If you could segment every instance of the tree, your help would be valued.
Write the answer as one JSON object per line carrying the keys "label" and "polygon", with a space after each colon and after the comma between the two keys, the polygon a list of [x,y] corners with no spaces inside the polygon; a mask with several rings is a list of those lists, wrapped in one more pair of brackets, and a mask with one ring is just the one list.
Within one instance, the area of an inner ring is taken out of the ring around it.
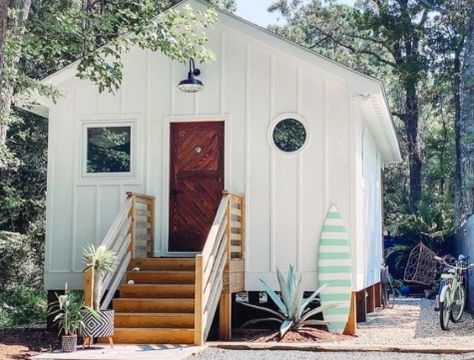
{"label": "tree", "polygon": [[464,206],[466,217],[474,214],[474,6],[471,5],[471,9],[469,17],[468,30],[466,41],[466,48],[464,58],[464,63],[462,72],[461,95],[460,122],[460,151],[461,159],[460,163],[461,171],[461,187]]}
{"label": "tree", "polygon": [[[108,90],[113,92],[119,87],[122,77],[121,55],[134,46],[162,52],[174,60],[185,62],[190,56],[202,61],[212,60],[212,53],[205,48],[206,38],[204,30],[215,22],[216,14],[212,9],[205,11],[194,11],[188,6],[179,11],[175,9],[162,12],[178,1],[140,0],[125,0],[117,2],[102,0],[62,0],[58,1],[38,0],[31,6],[31,0],[0,0],[0,84],[2,90],[0,94],[0,166],[6,166],[11,155],[4,146],[8,125],[15,120],[10,111],[12,102],[21,95],[27,96],[34,90],[51,97],[58,96],[54,90],[41,84],[38,80],[79,58],[78,77],[90,79],[98,85],[100,91]],[[230,10],[236,9],[234,0],[212,0],[211,2]]]}
{"label": "tree", "polygon": [[0,0],[0,167],[2,157],[8,154],[5,147],[6,136],[8,128],[10,122],[11,108],[15,86],[14,86],[17,75],[17,65],[21,55],[21,38],[24,32],[24,25],[30,11],[31,0]]}
{"label": "tree", "polygon": [[290,6],[286,0],[279,0],[272,5],[270,11],[280,11],[292,27],[297,26],[305,41],[314,47],[328,49],[333,48],[367,59],[373,65],[381,66],[388,69],[396,82],[401,85],[401,92],[396,100],[394,114],[403,122],[409,167],[409,193],[410,205],[415,211],[422,196],[422,168],[421,149],[419,136],[420,126],[420,108],[419,97],[420,85],[426,80],[430,65],[430,58],[426,48],[430,41],[433,27],[439,26],[432,20],[440,5],[444,4],[444,0],[363,0],[358,2],[355,8],[335,4],[332,0],[326,5],[318,0],[313,0],[308,3],[300,0],[292,1]]}

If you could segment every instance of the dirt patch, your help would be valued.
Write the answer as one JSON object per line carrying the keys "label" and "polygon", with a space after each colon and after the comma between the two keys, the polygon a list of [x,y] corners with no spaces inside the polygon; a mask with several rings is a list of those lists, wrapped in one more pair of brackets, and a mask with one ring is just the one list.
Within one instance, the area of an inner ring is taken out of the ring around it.
{"label": "dirt patch", "polygon": [[315,343],[324,342],[332,342],[349,340],[353,338],[352,336],[336,334],[330,333],[326,331],[314,328],[302,327],[297,331],[289,330],[282,339],[278,330],[245,329],[233,330],[233,337],[231,341],[240,342],[277,342],[286,343],[317,342]]}
{"label": "dirt patch", "polygon": [[29,359],[33,356],[43,352],[50,351],[58,348],[59,343],[56,333],[52,333],[42,329],[39,330],[35,329],[30,329],[26,330],[18,330],[4,331],[0,332],[0,360],[18,360]]}

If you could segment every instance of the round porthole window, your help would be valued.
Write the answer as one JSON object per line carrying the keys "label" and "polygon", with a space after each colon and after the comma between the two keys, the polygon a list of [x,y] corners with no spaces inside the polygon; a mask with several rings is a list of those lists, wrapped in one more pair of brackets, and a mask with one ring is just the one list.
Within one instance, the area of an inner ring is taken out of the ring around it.
{"label": "round porthole window", "polygon": [[305,127],[302,122],[294,118],[285,118],[278,121],[273,128],[272,133],[272,138],[273,142],[278,149],[284,152],[289,153],[295,152],[301,149],[305,145],[307,138],[307,133]]}

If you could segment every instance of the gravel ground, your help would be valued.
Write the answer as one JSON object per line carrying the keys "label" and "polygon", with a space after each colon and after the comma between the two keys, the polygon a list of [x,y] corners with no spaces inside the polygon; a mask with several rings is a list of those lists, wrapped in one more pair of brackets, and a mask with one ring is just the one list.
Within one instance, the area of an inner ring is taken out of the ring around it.
{"label": "gravel ground", "polygon": [[474,320],[470,315],[465,313],[461,322],[454,324],[450,321],[450,331],[442,331],[439,324],[439,313],[434,311],[434,300],[407,298],[398,300],[393,309],[378,310],[374,313],[368,315],[367,323],[362,323],[358,324],[357,338],[343,342],[346,344],[352,344],[393,345],[398,346],[402,345],[415,346],[440,346],[462,348],[474,346]]}
{"label": "gravel ground", "polygon": [[319,353],[299,351],[278,351],[260,350],[256,351],[252,350],[226,350],[210,348],[199,354],[190,357],[186,360],[297,360],[342,360],[410,360],[474,360],[474,354],[454,355],[443,355],[387,353],[335,352],[319,352]]}
{"label": "gravel ground", "polygon": [[[433,310],[434,304],[433,300],[408,298],[406,299],[397,299],[394,309],[379,309],[367,317],[367,322],[358,324],[357,336],[349,340],[342,341],[341,344],[348,345],[366,345],[375,346],[379,345],[398,346],[418,346],[422,347],[431,346],[435,347],[470,348],[474,347],[474,320],[466,313],[460,323],[456,324],[450,323],[450,331],[441,331],[439,324],[439,313]],[[191,357],[187,360],[206,360],[211,359],[234,360],[287,360],[301,359],[338,360],[342,359],[353,360],[377,360],[381,359],[392,360],[398,359],[403,360],[474,360],[474,353],[459,355],[414,354],[406,353],[331,352],[318,352],[263,350],[226,350],[210,348],[200,354]],[[317,343],[322,346],[329,343]]]}

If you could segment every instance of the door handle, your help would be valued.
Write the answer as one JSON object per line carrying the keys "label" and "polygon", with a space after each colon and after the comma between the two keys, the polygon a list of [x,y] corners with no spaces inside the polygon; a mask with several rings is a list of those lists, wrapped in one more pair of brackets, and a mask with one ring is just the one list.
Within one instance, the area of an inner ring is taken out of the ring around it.
{"label": "door handle", "polygon": [[177,190],[173,189],[170,191],[170,195],[173,196],[177,196],[180,192]]}

